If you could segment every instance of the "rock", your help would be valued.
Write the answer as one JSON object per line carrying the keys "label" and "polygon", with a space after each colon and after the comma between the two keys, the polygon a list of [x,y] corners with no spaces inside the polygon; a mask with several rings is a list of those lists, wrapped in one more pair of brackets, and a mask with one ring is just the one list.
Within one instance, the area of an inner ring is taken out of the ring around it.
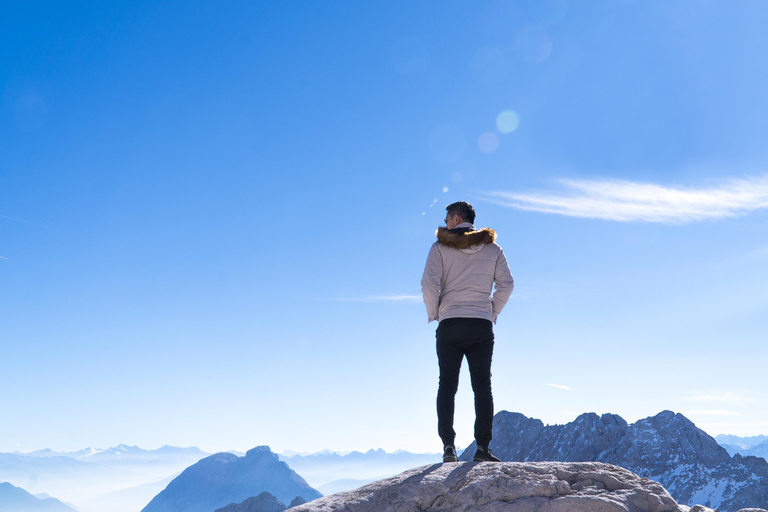
{"label": "rock", "polygon": [[687,507],[680,507],[660,484],[614,465],[593,462],[581,463],[551,462],[523,463],[468,463],[438,464],[416,468],[393,477],[370,484],[353,491],[344,492],[318,499],[292,509],[292,512],[376,512],[394,509],[398,512],[502,512],[688,512]]}
{"label": "rock", "polygon": [[[528,418],[518,413],[500,411],[494,416],[492,450],[503,461],[515,462],[554,461],[587,461],[613,464],[660,482],[679,503],[691,506],[699,504],[726,512],[734,512],[749,507],[765,507],[768,502],[768,464],[763,458],[732,456],[712,438],[682,415],[666,411],[630,424],[617,415],[585,413],[566,425],[545,425],[539,420]],[[466,460],[474,454],[475,448],[474,442],[461,455],[460,460]]]}
{"label": "rock", "polygon": [[221,508],[215,510],[215,512],[284,512],[287,508],[271,494],[268,492],[263,492],[257,496],[249,498],[238,504],[233,503]]}
{"label": "rock", "polygon": [[307,502],[305,499],[300,496],[296,496],[291,502],[288,508],[292,508],[303,504]]}

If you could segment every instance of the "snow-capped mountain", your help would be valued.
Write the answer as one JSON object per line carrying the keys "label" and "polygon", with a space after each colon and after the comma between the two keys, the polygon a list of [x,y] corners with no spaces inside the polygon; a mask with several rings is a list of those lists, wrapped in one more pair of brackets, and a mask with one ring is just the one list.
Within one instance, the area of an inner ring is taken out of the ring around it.
{"label": "snow-capped mountain", "polygon": [[[722,447],[726,449],[731,456],[738,454],[745,456],[753,456],[762,458],[768,460],[768,441],[765,441],[759,444],[754,444],[754,440],[758,438],[763,438],[766,436],[756,436],[752,438],[736,438],[736,442],[733,444],[728,444],[718,440],[721,437],[727,437],[725,436],[717,436],[716,438]],[[726,436],[729,438],[733,438],[737,436]]]}
{"label": "snow-capped mountain", "polygon": [[113,461],[127,461],[131,460],[140,461],[165,460],[172,458],[201,458],[210,455],[195,447],[175,447],[166,445],[154,450],[147,450],[134,446],[122,444],[107,449],[87,448],[72,452],[57,452],[50,449],[45,449],[29,452],[13,452],[13,455],[41,458],[62,457],[67,457],[82,461],[94,462]]}
{"label": "snow-capped mountain", "polygon": [[[526,417],[522,414],[500,411],[494,418],[492,451],[504,461],[594,461],[615,464],[661,483],[680,504],[701,504],[727,512],[736,511],[742,508],[768,508],[768,463],[763,459],[738,455],[732,456],[712,438],[682,415],[667,410],[629,425],[618,415],[585,413],[569,424],[546,426],[539,420]],[[473,456],[476,447],[473,442],[462,455],[460,459],[467,460]]]}
{"label": "snow-capped mountain", "polygon": [[768,443],[768,436],[762,435],[746,437],[742,437],[738,436],[721,434],[722,435],[715,436],[715,440],[722,446],[732,446],[743,450],[747,450],[755,447],[759,445]]}

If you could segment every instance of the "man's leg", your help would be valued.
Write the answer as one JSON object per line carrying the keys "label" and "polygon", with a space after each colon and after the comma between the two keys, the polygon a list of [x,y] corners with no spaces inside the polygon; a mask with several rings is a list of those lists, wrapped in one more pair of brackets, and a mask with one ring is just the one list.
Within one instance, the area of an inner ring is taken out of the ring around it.
{"label": "man's leg", "polygon": [[452,343],[456,333],[453,318],[440,322],[436,334],[437,342],[436,347],[440,372],[437,399],[438,432],[444,446],[453,445],[455,438],[455,432],[453,428],[454,417],[455,397],[458,388],[460,368],[464,355],[463,350]]}
{"label": "man's leg", "polygon": [[474,429],[475,438],[479,446],[487,448],[492,438],[492,429],[494,408],[491,385],[491,366],[494,342],[494,336],[491,322],[486,320],[478,319],[473,335],[475,342],[466,349],[466,355],[469,367],[475,402],[475,411],[476,417]]}

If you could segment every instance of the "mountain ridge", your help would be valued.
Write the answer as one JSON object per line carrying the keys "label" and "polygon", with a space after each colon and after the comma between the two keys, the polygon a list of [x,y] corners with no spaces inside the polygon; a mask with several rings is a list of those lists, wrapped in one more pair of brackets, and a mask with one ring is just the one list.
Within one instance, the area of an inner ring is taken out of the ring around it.
{"label": "mountain ridge", "polygon": [[[565,425],[545,425],[539,420],[519,414],[501,410],[494,418],[492,449],[503,461],[529,462],[538,461],[590,461],[614,464],[661,483],[679,503],[697,503],[726,512],[749,507],[767,508],[768,502],[768,465],[763,458],[732,456],[710,436],[698,428],[682,414],[666,411],[630,424],[616,414],[585,413]],[[466,460],[474,454],[476,444],[472,442],[459,459]]]}

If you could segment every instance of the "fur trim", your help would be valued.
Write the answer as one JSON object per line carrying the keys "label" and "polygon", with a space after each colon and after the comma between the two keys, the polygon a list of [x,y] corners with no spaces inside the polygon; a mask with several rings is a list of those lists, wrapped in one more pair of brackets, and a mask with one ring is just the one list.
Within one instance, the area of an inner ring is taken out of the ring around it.
{"label": "fur trim", "polygon": [[436,232],[436,236],[439,242],[446,246],[458,249],[464,249],[475,245],[495,243],[496,235],[495,231],[489,228],[483,228],[477,231],[470,231],[462,233],[453,232],[443,227],[439,227]]}

